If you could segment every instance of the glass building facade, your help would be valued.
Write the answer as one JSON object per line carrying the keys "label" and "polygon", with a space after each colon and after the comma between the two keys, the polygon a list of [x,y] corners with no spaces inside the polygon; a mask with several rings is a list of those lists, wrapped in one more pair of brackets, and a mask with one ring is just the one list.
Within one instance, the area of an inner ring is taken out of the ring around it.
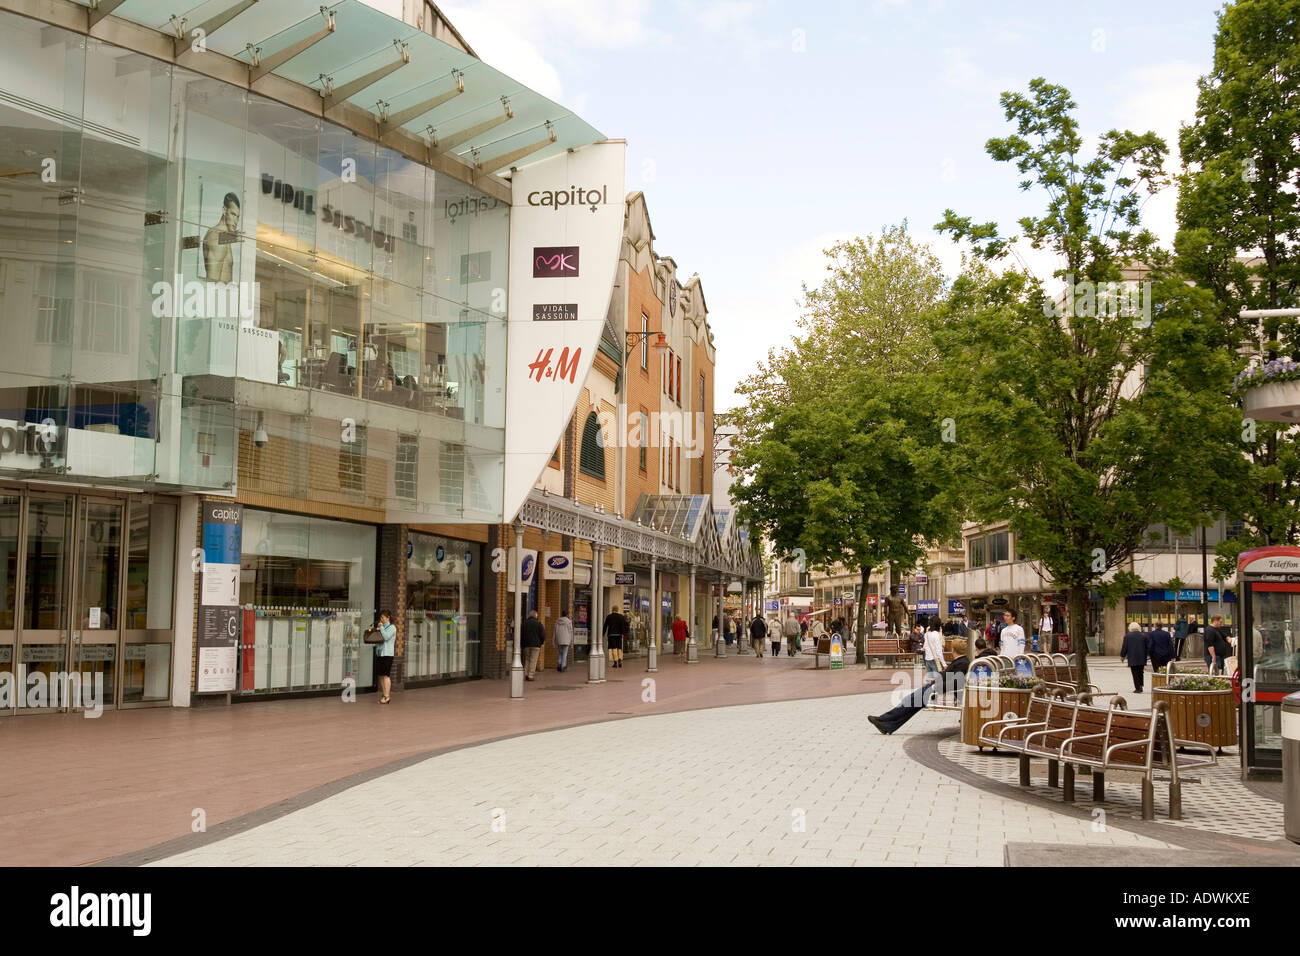
{"label": "glass building facade", "polygon": [[[493,524],[502,521],[509,202],[323,118],[184,67],[0,9],[0,513],[0,674],[0,717],[69,701],[27,699],[24,680],[37,673],[51,686],[80,674],[111,708],[189,702],[198,667],[190,638],[198,627],[194,516],[203,497],[230,497],[244,504],[238,591],[241,623],[234,698],[370,686],[374,659],[360,638],[386,595],[405,589],[402,651],[409,679],[433,681],[481,674],[483,545],[404,530],[411,525]],[[380,542],[394,531],[411,547],[397,562]]]}
{"label": "glass building facade", "polygon": [[0,12],[0,310],[7,342],[0,354],[0,477],[53,478],[146,491],[247,492],[384,511],[396,520],[500,521],[504,421],[505,300],[509,205],[345,129],[236,86],[14,14]]}

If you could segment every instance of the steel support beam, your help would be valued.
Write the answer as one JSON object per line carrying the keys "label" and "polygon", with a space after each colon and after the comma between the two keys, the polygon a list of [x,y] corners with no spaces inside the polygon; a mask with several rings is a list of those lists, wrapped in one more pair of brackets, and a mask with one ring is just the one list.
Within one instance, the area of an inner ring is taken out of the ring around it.
{"label": "steel support beam", "polygon": [[325,38],[335,31],[335,19],[332,11],[325,11],[326,24],[318,31],[278,51],[262,56],[260,47],[251,48],[252,57],[249,69],[249,81],[251,85],[264,77]]}
{"label": "steel support beam", "polygon": [[339,87],[333,87],[332,77],[328,78],[326,88],[320,91],[325,111],[340,107],[353,96],[406,65],[410,63],[410,55],[405,45],[395,41],[399,54],[398,59],[378,68]]}
{"label": "steel support beam", "polygon": [[507,99],[502,97],[503,115],[488,120],[457,132],[438,137],[436,128],[429,127],[431,154],[444,153],[474,139],[483,133],[505,123],[513,118],[513,111]]}
{"label": "steel support beam", "polygon": [[194,34],[199,33],[201,37],[205,39],[255,4],[259,0],[240,0],[236,4],[216,14],[196,27],[187,29],[174,40],[174,55],[179,58],[183,54],[190,50],[195,39]]}
{"label": "steel support beam", "polygon": [[388,113],[385,109],[380,116],[380,124],[381,132],[396,127],[402,127],[407,123],[435,109],[441,105],[462,94],[465,90],[463,75],[460,71],[455,71],[456,84],[455,88],[428,99],[395,113]]}
{"label": "steel support beam", "polygon": [[99,22],[114,12],[126,0],[92,0],[92,5],[88,12],[88,29],[93,27]]}
{"label": "steel support beam", "polygon": [[552,144],[557,141],[557,134],[551,129],[548,137],[503,154],[480,160],[479,150],[475,149],[472,153],[475,167],[479,172],[490,172],[508,167],[514,166],[519,160]]}

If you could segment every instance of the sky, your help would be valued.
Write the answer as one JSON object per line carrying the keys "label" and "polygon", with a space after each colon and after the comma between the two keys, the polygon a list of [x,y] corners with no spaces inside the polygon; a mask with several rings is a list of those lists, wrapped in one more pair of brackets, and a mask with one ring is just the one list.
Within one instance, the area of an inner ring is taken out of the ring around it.
{"label": "sky", "polygon": [[[825,275],[825,247],[906,220],[913,236],[932,243],[951,274],[960,251],[931,228],[948,208],[1014,232],[1017,217],[1042,209],[1041,195],[1020,193],[1015,169],[984,154],[985,141],[1010,131],[997,100],[1002,90],[1023,90],[1039,75],[1072,91],[1082,132],[1090,139],[1114,127],[1156,131],[1171,144],[1170,170],[1176,169],[1178,125],[1193,118],[1199,77],[1211,67],[1218,0],[1085,0],[1077,3],[950,0],[752,0],[548,0],[439,0],[439,7],[485,61],[577,113],[608,137],[628,140],[628,190],[645,192],[658,254],[675,259],[681,279],[699,273],[717,349],[716,406],[721,410],[739,403],[733,387],[795,333],[804,282],[816,287]],[[1175,197],[1171,191],[1154,196],[1144,208],[1144,220],[1165,242],[1172,241]],[[1052,266],[1029,252],[1024,260],[1044,279]]]}

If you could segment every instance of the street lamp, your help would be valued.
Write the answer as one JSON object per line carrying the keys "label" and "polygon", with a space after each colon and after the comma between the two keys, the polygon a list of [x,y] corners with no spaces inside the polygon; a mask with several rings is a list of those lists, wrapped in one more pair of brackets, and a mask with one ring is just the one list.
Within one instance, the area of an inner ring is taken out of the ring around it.
{"label": "street lamp", "polygon": [[647,339],[652,335],[657,336],[653,347],[662,352],[669,349],[669,344],[664,332],[655,330],[649,330],[638,332],[629,331],[625,333],[626,339],[626,346],[625,357],[630,356],[632,352],[643,339]]}

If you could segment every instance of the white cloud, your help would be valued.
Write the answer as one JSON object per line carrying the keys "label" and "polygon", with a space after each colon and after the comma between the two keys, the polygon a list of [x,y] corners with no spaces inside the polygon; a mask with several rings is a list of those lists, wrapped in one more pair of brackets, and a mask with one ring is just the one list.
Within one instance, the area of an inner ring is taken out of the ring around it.
{"label": "white cloud", "polygon": [[983,70],[974,63],[963,49],[949,46],[942,51],[944,66],[942,75],[946,84],[953,87],[968,90],[978,89],[986,85],[987,79]]}
{"label": "white cloud", "polygon": [[[555,64],[583,49],[627,49],[658,40],[663,34],[650,25],[649,0],[551,0],[547,4],[521,3],[516,0],[454,0],[439,4],[445,15],[486,63],[576,112],[581,112],[576,102],[565,102],[560,70]],[[585,94],[576,97],[585,105]]]}
{"label": "white cloud", "polygon": [[[1125,77],[1119,88],[1128,94],[1119,101],[1114,111],[1115,126],[1139,132],[1154,131],[1165,139],[1170,151],[1166,164],[1166,171],[1172,174],[1179,169],[1178,140],[1180,126],[1194,119],[1198,92],[1197,83],[1205,65],[1182,61],[1172,61],[1167,63],[1137,68]],[[1176,231],[1176,190],[1171,186],[1149,200],[1142,211],[1144,224],[1153,230],[1163,243],[1171,245]]]}
{"label": "white cloud", "polygon": [[706,29],[712,32],[721,32],[748,20],[754,11],[754,4],[735,0],[722,0],[708,5],[701,10],[691,7],[696,20]]}

